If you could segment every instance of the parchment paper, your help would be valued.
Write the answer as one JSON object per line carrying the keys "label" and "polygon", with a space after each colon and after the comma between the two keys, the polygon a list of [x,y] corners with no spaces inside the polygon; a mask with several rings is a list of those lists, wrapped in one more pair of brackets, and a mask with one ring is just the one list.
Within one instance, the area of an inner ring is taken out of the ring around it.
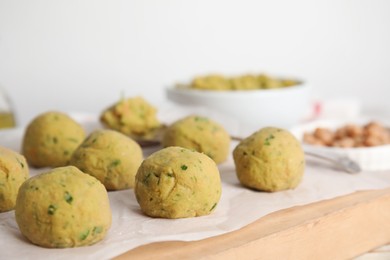
{"label": "parchment paper", "polygon": [[[157,241],[180,240],[186,241],[197,240],[221,234],[239,229],[268,214],[286,208],[332,198],[361,190],[372,189],[382,189],[390,186],[390,171],[370,172],[364,172],[353,175],[333,169],[328,165],[321,162],[308,159],[304,178],[301,184],[294,190],[272,193],[261,192],[250,190],[241,186],[236,178],[234,165],[231,155],[228,160],[219,166],[222,182],[222,197],[215,211],[211,215],[202,217],[174,220],[151,218],[142,214],[136,201],[133,190],[109,192],[111,206],[113,217],[113,225],[104,240],[92,246],[66,249],[47,249],[32,244],[21,235],[14,219],[14,211],[0,213],[0,259],[109,259],[138,246]],[[16,151],[20,151],[21,138],[24,130],[22,128],[12,130],[0,131],[0,145],[11,148]],[[97,118],[81,116],[77,120],[92,122]],[[35,175],[48,169],[36,170],[32,169],[29,174]],[[159,147],[151,149],[145,149],[145,157]],[[231,148],[233,149],[237,143],[233,142]]]}

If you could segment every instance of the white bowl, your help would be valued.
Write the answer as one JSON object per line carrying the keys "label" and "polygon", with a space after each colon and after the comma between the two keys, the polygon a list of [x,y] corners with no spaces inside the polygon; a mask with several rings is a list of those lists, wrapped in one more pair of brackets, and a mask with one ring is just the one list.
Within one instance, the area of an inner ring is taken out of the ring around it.
{"label": "white bowl", "polygon": [[[307,147],[312,151],[322,154],[324,153],[329,154],[335,154],[345,156],[353,160],[358,163],[361,169],[367,171],[390,170],[390,145],[384,145],[369,147],[346,148],[330,147],[318,146],[306,144],[303,143],[303,148]],[[381,123],[385,126],[390,126],[390,122],[383,119],[363,118],[352,120],[318,120],[293,127],[290,130],[294,136],[296,136],[298,140],[302,141],[305,132],[313,132],[316,128],[321,127],[327,128],[333,130],[344,126],[348,123],[353,123],[359,125],[364,125],[372,121],[376,121]]]}
{"label": "white bowl", "polygon": [[167,89],[167,95],[168,99],[178,104],[187,105],[204,106],[225,114],[237,120],[246,127],[254,131],[266,126],[273,126],[286,128],[301,122],[304,117],[309,114],[310,108],[310,87],[304,83],[284,88],[272,89],[246,90],[227,90],[223,91],[209,90],[200,90],[196,89],[171,87]]}

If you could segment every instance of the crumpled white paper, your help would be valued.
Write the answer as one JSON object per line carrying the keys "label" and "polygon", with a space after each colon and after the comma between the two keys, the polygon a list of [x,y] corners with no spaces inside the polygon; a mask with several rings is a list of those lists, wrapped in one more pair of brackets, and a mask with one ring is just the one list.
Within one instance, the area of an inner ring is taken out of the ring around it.
{"label": "crumpled white paper", "polygon": [[[32,244],[23,237],[19,231],[14,218],[14,211],[0,213],[0,259],[108,259],[119,255],[138,246],[158,241],[180,240],[185,241],[198,240],[236,230],[241,228],[270,213],[287,208],[332,198],[361,190],[386,188],[390,186],[390,171],[372,172],[364,172],[353,175],[333,169],[328,165],[308,158],[305,174],[302,182],[296,189],[273,193],[260,192],[247,189],[241,186],[236,178],[234,165],[231,155],[228,160],[219,166],[222,182],[222,197],[215,211],[209,216],[176,220],[151,218],[142,214],[135,198],[133,190],[129,190],[109,192],[110,201],[113,217],[112,227],[104,240],[92,246],[66,249],[47,249]],[[0,131],[0,145],[19,151],[23,129]],[[89,124],[89,130],[95,128],[88,123],[97,121],[95,117],[82,115],[75,118]],[[145,149],[145,155],[149,154],[159,148]],[[44,171],[31,169],[31,176]],[[237,143],[233,142],[232,150]]]}

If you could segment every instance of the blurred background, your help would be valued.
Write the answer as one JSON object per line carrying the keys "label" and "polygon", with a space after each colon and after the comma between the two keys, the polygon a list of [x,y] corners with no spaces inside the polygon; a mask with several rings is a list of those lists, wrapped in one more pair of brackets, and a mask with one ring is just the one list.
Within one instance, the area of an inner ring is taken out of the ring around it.
{"label": "blurred background", "polygon": [[359,101],[364,111],[383,113],[390,111],[390,27],[390,0],[322,0],[318,1],[302,0],[293,1],[283,0],[265,1],[235,0],[200,0],[194,1],[164,0],[81,0],[0,0],[0,85],[6,90],[16,111],[18,123],[24,125],[39,113],[47,110],[76,111],[97,113],[123,96],[141,95],[157,106],[166,102],[165,88],[181,80],[187,80],[197,75],[212,73],[236,74],[265,72],[274,75],[296,76],[305,80],[312,86],[313,99],[352,98]]}

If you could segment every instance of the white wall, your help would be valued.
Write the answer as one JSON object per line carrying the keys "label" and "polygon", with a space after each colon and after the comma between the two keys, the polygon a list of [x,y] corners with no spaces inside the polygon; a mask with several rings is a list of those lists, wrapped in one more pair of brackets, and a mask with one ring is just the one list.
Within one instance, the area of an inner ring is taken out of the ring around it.
{"label": "white wall", "polygon": [[314,95],[323,98],[354,96],[361,100],[365,108],[378,108],[390,110],[388,99],[390,91],[390,0],[300,0],[296,1],[280,0],[269,1],[231,0],[135,0],[131,1],[97,0],[0,0],[0,84],[7,89],[17,110],[20,122],[25,123],[38,113],[50,109],[73,111],[100,112],[103,108],[117,100],[123,92],[127,96],[141,94],[157,105],[165,100],[164,88],[175,81],[203,73],[216,72],[235,74],[249,72],[266,72],[283,75],[296,75],[307,79],[314,88]]}

